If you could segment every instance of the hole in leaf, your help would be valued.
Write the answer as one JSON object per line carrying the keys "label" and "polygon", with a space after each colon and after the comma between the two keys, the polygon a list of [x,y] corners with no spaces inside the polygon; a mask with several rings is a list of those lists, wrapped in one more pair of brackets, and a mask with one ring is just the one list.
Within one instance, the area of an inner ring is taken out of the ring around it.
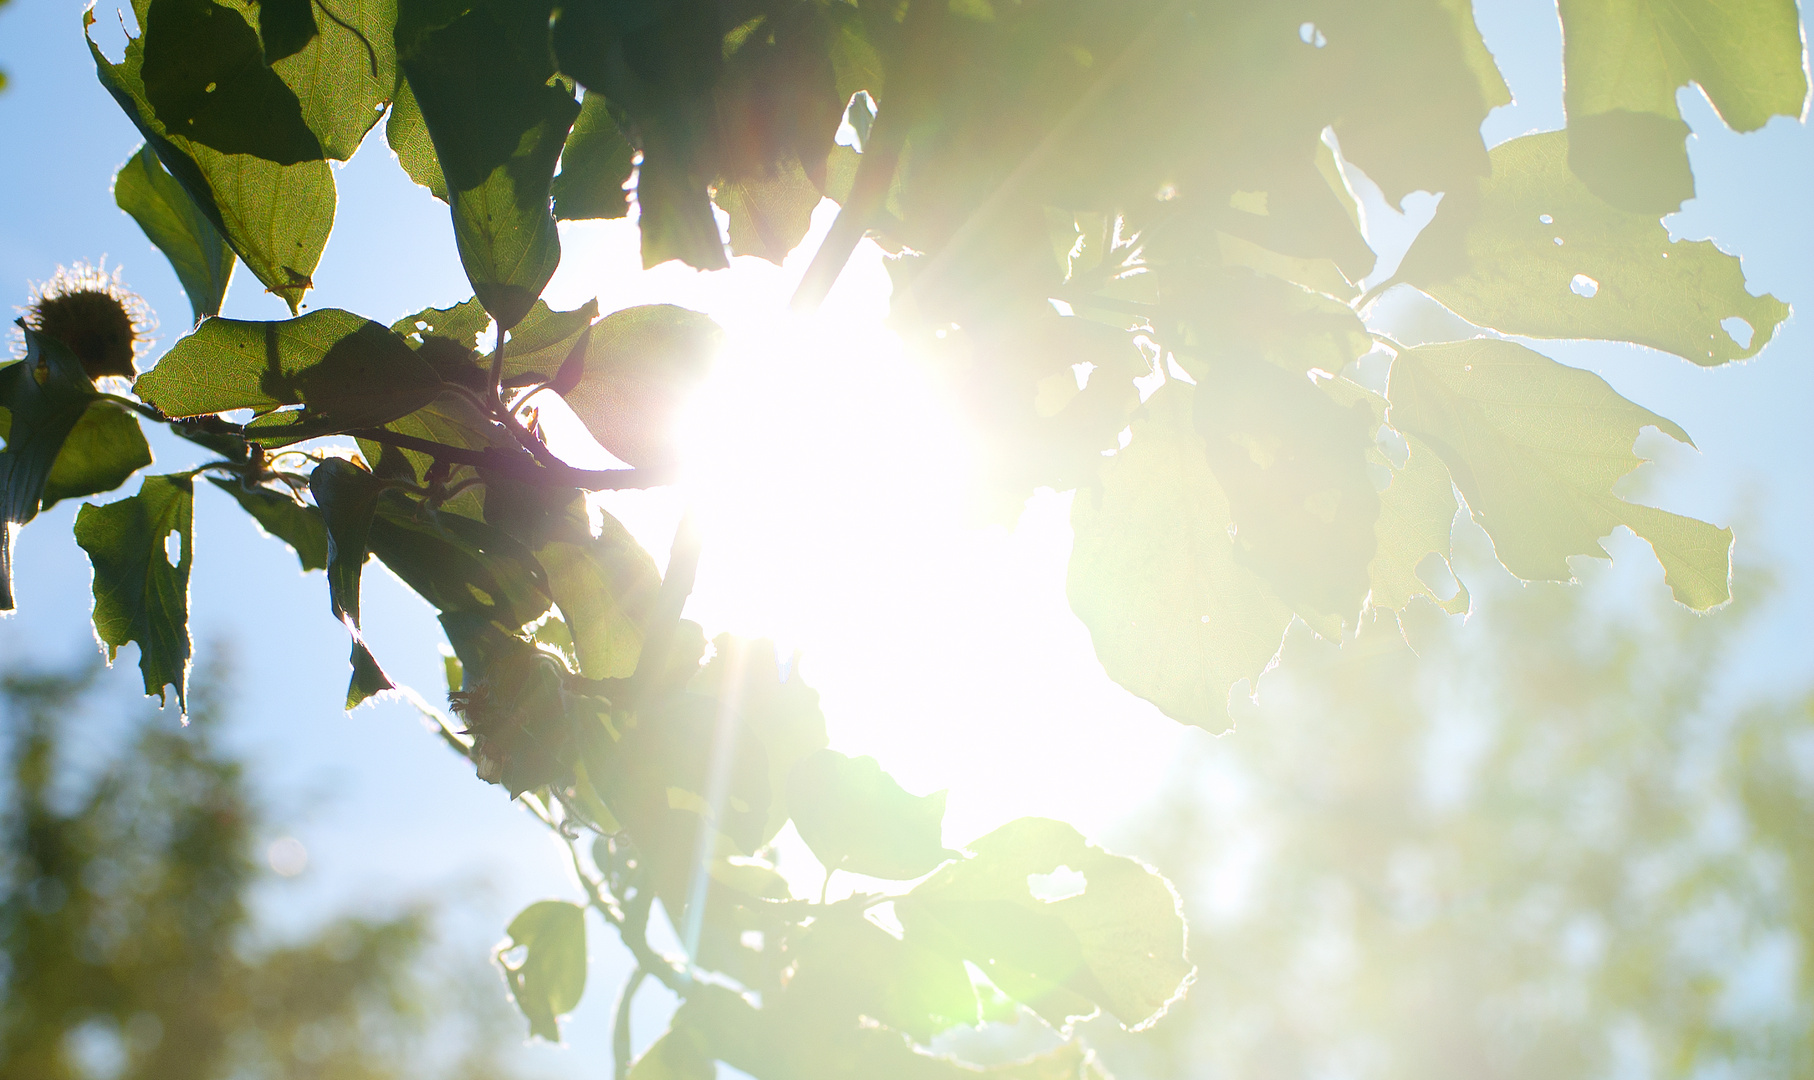
{"label": "hole in leaf", "polygon": [[1408,442],[1402,434],[1391,428],[1382,425],[1376,435],[1376,443],[1381,451],[1395,468],[1403,469],[1408,462],[1410,452]]}
{"label": "hole in leaf", "polygon": [[1570,287],[1573,292],[1582,297],[1591,298],[1597,294],[1599,286],[1597,281],[1583,274],[1575,274],[1571,281]]}
{"label": "hole in leaf", "polygon": [[1720,325],[1738,346],[1742,349],[1749,348],[1754,336],[1754,328],[1749,322],[1742,318],[1736,316],[1723,319]]}
{"label": "hole in leaf", "polygon": [[1048,903],[1053,903],[1081,895],[1086,891],[1088,883],[1084,874],[1065,865],[1060,865],[1048,874],[1029,874],[1027,878],[1028,890],[1035,899]]}
{"label": "hole in leaf", "polygon": [[1564,243],[1564,239],[1558,236],[1553,238],[1553,241],[1556,246],[1562,246]]}
{"label": "hole in leaf", "polygon": [[180,566],[182,559],[182,537],[180,532],[173,530],[165,537],[164,546],[167,562],[173,567]]}
{"label": "hole in leaf", "polygon": [[1553,217],[1548,214],[1543,214],[1539,216],[1539,221],[1544,225],[1553,224]]}
{"label": "hole in leaf", "polygon": [[745,948],[759,952],[763,950],[765,942],[764,932],[760,930],[745,930],[740,935],[740,944]]}
{"label": "hole in leaf", "polygon": [[1460,583],[1451,570],[1447,561],[1439,554],[1432,552],[1425,555],[1416,568],[1416,575],[1431,591],[1439,601],[1446,602],[1454,598],[1460,592]]}
{"label": "hole in leaf", "polygon": [[1317,48],[1323,48],[1327,43],[1327,37],[1311,22],[1304,22],[1299,29],[1300,40]]}
{"label": "hole in leaf", "polygon": [[1387,466],[1375,461],[1367,461],[1366,468],[1369,478],[1376,492],[1383,493],[1390,487],[1392,479],[1392,471]]}

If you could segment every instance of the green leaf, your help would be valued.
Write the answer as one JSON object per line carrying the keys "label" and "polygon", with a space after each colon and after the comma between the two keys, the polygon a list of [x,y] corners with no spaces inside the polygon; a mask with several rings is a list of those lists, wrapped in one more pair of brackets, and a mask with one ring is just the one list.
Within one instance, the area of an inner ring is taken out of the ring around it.
{"label": "green leaf", "polygon": [[[40,510],[46,486],[67,438],[84,417],[96,394],[78,359],[61,343],[20,324],[28,352],[25,359],[0,368],[0,403],[8,417],[7,446],[0,454],[0,610],[13,610],[11,552],[14,526],[31,521]],[[41,370],[45,374],[42,382],[36,377]]]}
{"label": "green leaf", "polygon": [[[325,160],[303,160],[287,166],[252,153],[224,153],[175,130],[167,129],[148,100],[141,72],[145,47],[142,39],[129,39],[121,64],[110,63],[90,38],[89,46],[100,80],[139,129],[154,152],[249,269],[296,312],[311,283],[334,219],[335,193],[333,175]],[[224,17],[240,18],[237,14],[220,7]],[[85,15],[85,27],[93,22],[92,12]],[[191,4],[208,0],[179,0]]]}
{"label": "green leaf", "polygon": [[906,1033],[919,1042],[928,1042],[938,1033],[957,1024],[978,1023],[977,995],[962,959],[926,946],[915,937],[897,938],[866,918],[861,903],[843,902],[824,910],[797,941],[790,941],[789,956],[795,970],[786,985],[782,1008],[819,1028],[855,1023],[864,1016]]}
{"label": "green leaf", "polygon": [[1174,380],[1148,398],[1145,418],[1134,422],[1131,444],[1107,462],[1099,490],[1079,489],[1071,510],[1075,539],[1066,590],[1073,610],[1090,630],[1098,657],[1111,678],[1177,720],[1219,733],[1229,726],[1226,704],[1230,685],[1244,678],[1255,682],[1277,654],[1293,612],[1258,575],[1237,560],[1227,499],[1210,467],[1192,417],[1192,389]]}
{"label": "green leaf", "polygon": [[661,1036],[634,1062],[628,1074],[628,1080],[713,1080],[717,1075],[715,1061],[704,1051],[701,1037],[690,1028],[672,1029]]}
{"label": "green leaf", "polygon": [[360,583],[363,567],[369,555],[369,540],[383,483],[367,471],[342,458],[328,458],[310,474],[310,490],[321,515],[327,538],[326,568],[333,614],[346,626],[353,640],[350,661],[353,671],[347,698],[349,710],[366,698],[392,685],[379,668],[363,641],[359,625]]}
{"label": "green leaf", "polygon": [[628,195],[624,188],[633,170],[635,149],[622,134],[603,94],[589,90],[582,100],[582,108],[565,143],[559,172],[551,184],[556,220],[619,219],[628,214]]}
{"label": "green leaf", "polygon": [[[1453,519],[1458,508],[1449,471],[1432,449],[1416,438],[1406,437],[1407,451],[1402,464],[1387,455],[1377,441],[1366,454],[1370,470],[1387,478],[1387,486],[1379,492],[1380,512],[1375,525],[1376,550],[1368,569],[1370,607],[1401,611],[1416,597],[1425,597],[1449,614],[1464,614],[1470,609],[1470,593],[1457,576],[1457,592],[1445,601],[1418,575],[1418,569],[1432,554],[1448,565],[1451,560]],[[1326,392],[1345,405],[1363,401],[1373,415],[1375,432],[1385,420],[1387,404],[1384,398],[1342,377],[1322,384]]]}
{"label": "green leaf", "polygon": [[[1774,297],[1749,294],[1738,259],[1720,251],[1711,241],[1672,241],[1655,216],[1617,210],[1594,195],[1568,168],[1568,136],[1554,132],[1516,138],[1492,150],[1493,172],[1469,201],[1450,197],[1406,257],[1397,274],[1473,323],[1513,335],[1634,341],[1709,366],[1754,355],[1767,344],[1790,309]],[[1753,329],[1748,344],[1741,347],[1720,324],[1731,317],[1744,320]]]}
{"label": "green leaf", "polygon": [[401,580],[441,612],[467,612],[490,620],[513,634],[548,610],[551,597],[542,567],[523,545],[501,530],[452,512],[430,515],[414,502],[394,495],[379,499],[368,537],[369,547]]}
{"label": "green leaf", "polygon": [[[173,417],[197,416],[245,408],[266,412],[249,425],[248,436],[278,444],[388,423],[428,404],[442,391],[433,369],[396,334],[382,325],[338,309],[321,309],[289,321],[265,322],[212,318],[174,345],[153,370],[140,377],[134,387],[139,396]],[[306,407],[299,411],[265,411],[298,404]]]}
{"label": "green leaf", "polygon": [[1204,364],[1195,396],[1195,424],[1204,438],[1205,456],[1227,499],[1233,525],[1235,559],[1256,572],[1320,634],[1333,639],[1357,618],[1368,591],[1368,567],[1376,551],[1375,528],[1380,504],[1365,465],[1371,444],[1368,409],[1360,404],[1345,409],[1311,383],[1274,364],[1229,355]]}
{"label": "green leaf", "polygon": [[289,545],[297,555],[303,571],[327,568],[329,540],[320,510],[300,503],[289,493],[261,485],[249,486],[236,480],[226,480],[210,477],[211,482],[234,498],[265,532]]}
{"label": "green leaf", "polygon": [[1134,860],[1110,854],[1090,844],[1069,825],[1045,819],[1023,817],[968,845],[975,858],[953,863],[894,904],[907,938],[949,951],[976,964],[1000,987],[1057,1027],[1102,1008],[1128,1028],[1150,1023],[1181,995],[1193,970],[1185,955],[1185,928],[1175,893],[1162,877]]}
{"label": "green leaf", "polygon": [[805,236],[810,226],[812,213],[822,198],[821,190],[808,177],[797,159],[790,159],[768,174],[752,176],[719,184],[714,201],[729,214],[729,237],[732,255],[755,255],[780,265]]}
{"label": "green leaf", "polygon": [[137,419],[117,403],[95,400],[89,405],[65,438],[46,479],[42,495],[42,508],[46,509],[62,499],[86,496],[114,490],[140,469],[152,465],[152,456]]}
{"label": "green leaf", "polygon": [[162,164],[147,143],[121,168],[113,181],[116,204],[135,219],[150,240],[167,257],[191,303],[194,321],[219,313],[236,259],[215,226]]}
{"label": "green leaf", "polygon": [[387,142],[401,166],[413,182],[429,190],[434,197],[444,202],[449,201],[445,180],[421,111],[407,80],[399,80],[386,125]]}
{"label": "green leaf", "polygon": [[870,757],[851,758],[830,749],[821,749],[796,762],[787,779],[787,807],[804,841],[829,872],[840,869],[884,879],[905,880],[922,876],[958,854],[943,847],[941,837],[945,792],[919,797],[908,794]]}
{"label": "green leaf", "polygon": [[583,375],[563,396],[597,441],[621,460],[638,468],[670,464],[675,456],[672,428],[678,409],[709,368],[721,339],[721,330],[708,316],[672,305],[646,305],[613,312],[591,328]]}
{"label": "green leaf", "polygon": [[514,386],[556,377],[597,315],[597,303],[594,299],[570,311],[554,311],[539,299],[525,317],[508,335],[503,370],[503,383]]}
{"label": "green leaf", "polygon": [[[192,556],[193,483],[189,475],[146,476],[138,494],[103,506],[85,505],[78,511],[74,528],[76,541],[88,554],[93,565],[94,627],[111,663],[124,643],[137,642],[146,693],[165,699],[165,687],[174,687],[180,708],[186,709],[186,681],[191,651],[188,623],[188,588]],[[174,562],[167,547],[173,534],[179,547]]]}
{"label": "green leaf", "polygon": [[1404,350],[1393,363],[1389,392],[1391,424],[1429,444],[1448,466],[1473,515],[1492,538],[1501,563],[1525,580],[1574,580],[1566,560],[1573,555],[1608,557],[1598,541],[1622,524],[1652,544],[1676,601],[1700,611],[1729,600],[1731,530],[1628,502],[1614,493],[1613,485],[1643,462],[1631,450],[1640,430],[1650,426],[1679,441],[1693,445],[1681,427],[1621,397],[1599,376],[1555,362],[1511,341],[1481,340]]}
{"label": "green leaf", "polygon": [[549,201],[556,161],[580,108],[567,85],[555,79],[548,45],[547,6],[498,0],[476,3],[451,21],[433,19],[428,0],[407,0],[401,14],[409,29],[400,28],[401,61],[429,132],[446,182],[460,257],[479,299],[506,330],[523,319],[558,265],[561,245]]}
{"label": "green leaf", "polygon": [[441,339],[470,352],[475,349],[478,336],[490,326],[491,318],[476,297],[445,308],[429,308],[399,320],[391,326],[392,331],[402,336],[416,349],[426,345],[430,339]]}
{"label": "green leaf", "polygon": [[[601,533],[594,538],[581,517],[578,526],[539,548],[535,554],[547,573],[552,596],[572,633],[580,673],[591,679],[626,678],[634,672],[641,653],[646,621],[652,613],[661,578],[653,560],[615,518],[605,514]],[[583,516],[583,504],[576,509]]]}
{"label": "green leaf", "polygon": [[1673,212],[1695,191],[1684,140],[1690,132],[1676,108],[1677,90],[1693,83],[1701,88],[1728,125],[1739,131],[1757,130],[1773,115],[1800,117],[1807,92],[1799,14],[1794,0],[1692,0],[1664,5],[1603,3],[1596,0],[1565,0],[1558,6],[1564,30],[1564,103],[1568,118],[1569,166],[1590,190],[1616,207],[1653,216]]}
{"label": "green leaf", "polygon": [[[510,941],[499,955],[514,1000],[529,1022],[531,1034],[558,1043],[560,1035],[556,1018],[574,1010],[583,995],[587,975],[586,932],[583,908],[562,901],[542,901],[529,905],[511,922],[507,930]],[[521,947],[526,951],[522,961],[514,966],[504,959],[510,950]]]}
{"label": "green leaf", "polygon": [[163,130],[227,155],[254,155],[280,165],[291,165],[323,157],[322,145],[304,121],[299,98],[266,63],[258,34],[237,11],[209,0],[151,0],[145,7],[142,77],[145,98]]}
{"label": "green leaf", "polygon": [[[344,0],[329,7],[317,0],[262,1],[259,5],[266,58],[275,72],[299,99],[302,117],[328,157],[344,161],[351,157],[381,116],[399,81],[395,48],[396,0]],[[296,13],[291,21],[301,33],[293,33],[290,41],[274,51],[274,15],[288,11]]]}

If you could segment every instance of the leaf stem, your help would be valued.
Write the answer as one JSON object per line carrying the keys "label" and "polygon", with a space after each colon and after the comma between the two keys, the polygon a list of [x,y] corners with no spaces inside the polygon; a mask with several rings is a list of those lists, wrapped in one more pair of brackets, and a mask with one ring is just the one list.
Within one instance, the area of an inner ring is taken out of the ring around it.
{"label": "leaf stem", "polygon": [[631,1062],[631,1007],[634,996],[649,973],[639,965],[630,975],[621,991],[616,1005],[613,1038],[614,1080],[627,1080]]}

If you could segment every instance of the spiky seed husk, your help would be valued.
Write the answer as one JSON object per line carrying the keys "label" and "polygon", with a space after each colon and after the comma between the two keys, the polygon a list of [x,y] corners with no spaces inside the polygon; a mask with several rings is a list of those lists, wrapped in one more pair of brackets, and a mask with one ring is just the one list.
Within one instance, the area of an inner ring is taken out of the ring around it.
{"label": "spiky seed husk", "polygon": [[135,358],[147,342],[156,321],[145,301],[122,284],[117,267],[109,273],[104,266],[78,262],[72,267],[59,267],[50,280],[34,286],[23,315],[26,326],[58,341],[76,356],[91,380],[111,375],[131,379],[136,375]]}

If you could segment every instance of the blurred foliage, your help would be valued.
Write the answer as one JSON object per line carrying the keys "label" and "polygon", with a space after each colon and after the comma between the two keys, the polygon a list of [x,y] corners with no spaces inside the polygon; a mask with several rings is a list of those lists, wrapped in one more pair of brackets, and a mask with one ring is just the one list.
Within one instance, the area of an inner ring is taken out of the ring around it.
{"label": "blurred foliage", "polygon": [[[1807,1076],[1814,1067],[1814,802],[1814,695],[1741,707],[1726,685],[1724,664],[1754,628],[1737,612],[1706,619],[1658,604],[1608,611],[1609,590],[1514,585],[1500,576],[1463,628],[1422,606],[1408,622],[1414,655],[1387,627],[1367,626],[1355,651],[1292,636],[1293,662],[1231,735],[1193,752],[1156,808],[1122,842],[1153,857],[1190,898],[1191,950],[1203,963],[1190,996],[1148,1037],[1133,1041],[1107,1029],[1089,1033],[1123,1080],[1194,1077],[1515,1078],[1608,1076]],[[1751,572],[1733,590],[1742,598],[1765,595],[1769,584]]]}
{"label": "blurred foliage", "polygon": [[431,910],[422,906],[392,918],[340,917],[301,939],[274,945],[264,939],[249,909],[249,893],[265,875],[254,856],[254,846],[269,827],[253,794],[254,780],[226,748],[219,665],[199,678],[188,728],[174,730],[168,719],[144,709],[98,739],[96,723],[119,724],[98,666],[70,671],[13,671],[0,681],[8,756],[0,825],[0,1078],[7,1080],[240,1080],[377,1080],[430,1076],[475,1080],[513,1075],[499,1054],[513,1040],[494,978],[479,965],[448,966],[431,955]]}

